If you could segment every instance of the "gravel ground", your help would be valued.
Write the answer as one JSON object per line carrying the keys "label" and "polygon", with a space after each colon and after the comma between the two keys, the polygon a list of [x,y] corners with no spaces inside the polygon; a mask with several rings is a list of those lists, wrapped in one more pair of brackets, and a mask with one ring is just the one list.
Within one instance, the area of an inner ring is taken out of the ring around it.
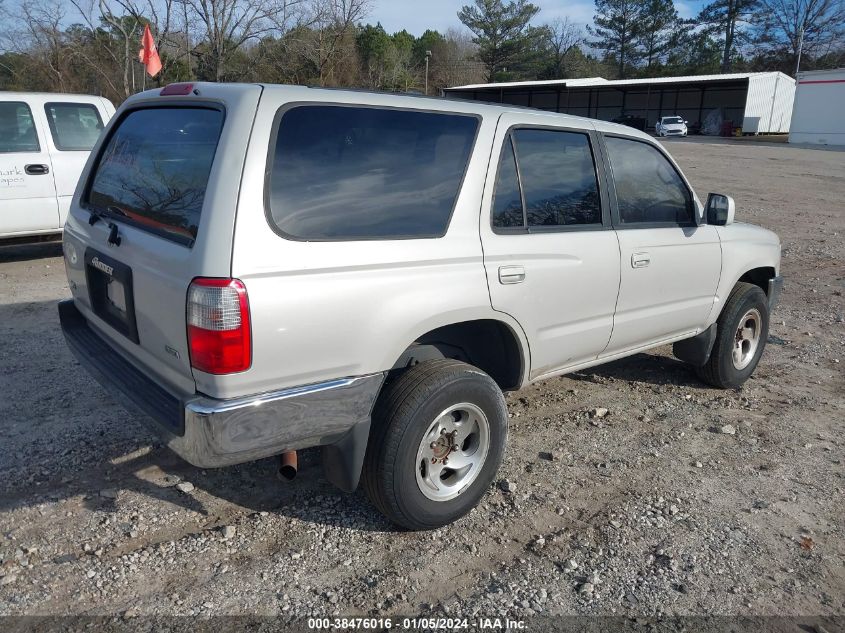
{"label": "gravel ground", "polygon": [[500,478],[475,512],[451,526],[429,533],[402,533],[385,523],[360,492],[344,496],[324,481],[317,453],[305,452],[299,476],[292,484],[276,481],[274,460],[206,472],[189,466],[153,440],[143,426],[109,399],[69,355],[59,330],[55,302],[68,295],[58,244],[0,249],[0,568],[0,614],[168,615],[249,614],[294,616],[344,614],[444,614],[464,616],[591,614],[651,617],[678,615],[845,615],[845,574],[843,450],[845,443],[845,301],[845,152],[689,139],[666,142],[703,198],[709,190],[727,192],[737,199],[738,217],[776,230],[783,240],[784,296],[773,319],[769,344],[755,376],[738,392],[706,388],[666,348],[535,385],[508,396],[512,436]]}

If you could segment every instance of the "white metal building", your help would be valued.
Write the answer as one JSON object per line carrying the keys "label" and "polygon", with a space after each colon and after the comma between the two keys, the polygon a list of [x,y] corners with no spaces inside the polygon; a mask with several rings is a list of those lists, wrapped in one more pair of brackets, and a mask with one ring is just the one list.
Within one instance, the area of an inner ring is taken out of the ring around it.
{"label": "white metal building", "polygon": [[651,130],[661,116],[678,115],[689,121],[693,129],[705,126],[707,119],[730,121],[745,134],[789,132],[796,81],[781,72],[764,72],[619,80],[608,80],[601,78],[572,79],[481,84],[461,86],[444,89],[445,96],[526,106],[605,120],[611,120],[624,116],[642,119]]}
{"label": "white metal building", "polygon": [[790,143],[809,143],[829,145],[845,145],[845,68],[833,70],[802,72],[799,75],[789,138]]}

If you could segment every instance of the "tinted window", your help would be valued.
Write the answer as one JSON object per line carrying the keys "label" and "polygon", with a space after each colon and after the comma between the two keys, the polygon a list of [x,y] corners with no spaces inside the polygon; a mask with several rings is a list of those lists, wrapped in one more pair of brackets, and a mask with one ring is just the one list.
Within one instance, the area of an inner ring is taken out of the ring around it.
{"label": "tinted window", "polygon": [[19,152],[39,152],[40,148],[31,112],[28,106],[22,102],[0,102],[0,152],[4,153]]}
{"label": "tinted window", "polygon": [[614,179],[621,223],[625,224],[636,223],[670,223],[689,224],[692,219],[692,200],[690,192],[676,170],[663,154],[648,143],[612,137],[606,137],[606,143]]}
{"label": "tinted window", "polygon": [[664,117],[663,119],[663,123],[668,124],[679,124],[683,122],[681,118],[679,117]]}
{"label": "tinted window", "polygon": [[90,151],[96,142],[103,127],[99,113],[94,105],[88,104],[62,103],[49,103],[44,106],[53,140],[57,149],[65,151],[71,150]]}
{"label": "tinted window", "polygon": [[209,176],[223,122],[223,113],[217,110],[198,108],[152,108],[130,111],[111,135],[103,151],[90,188],[88,201],[95,209],[183,243],[191,243],[196,236]]}
{"label": "tinted window", "polygon": [[494,227],[503,228],[524,227],[524,217],[520,189],[511,139],[508,137],[504,144],[500,159],[493,203],[492,223]]}
{"label": "tinted window", "polygon": [[470,116],[372,108],[333,106],[299,106],[286,111],[280,121],[274,152],[269,187],[269,203],[272,222],[286,235],[306,240],[441,236],[446,231],[468,161],[478,125],[477,118]]}
{"label": "tinted window", "polygon": [[520,129],[513,132],[529,227],[601,224],[601,211],[596,174],[588,136],[584,134],[559,131]]}

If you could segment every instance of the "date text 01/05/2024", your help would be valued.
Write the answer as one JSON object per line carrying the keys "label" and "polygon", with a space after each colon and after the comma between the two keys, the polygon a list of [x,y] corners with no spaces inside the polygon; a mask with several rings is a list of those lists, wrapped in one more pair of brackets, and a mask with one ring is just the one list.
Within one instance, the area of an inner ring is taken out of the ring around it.
{"label": "date text 01/05/2024", "polygon": [[465,618],[359,618],[308,618],[307,627],[312,630],[381,630],[395,628],[405,630],[466,630],[470,629],[491,630],[525,630],[526,626],[525,621],[502,618],[476,618],[472,620]]}

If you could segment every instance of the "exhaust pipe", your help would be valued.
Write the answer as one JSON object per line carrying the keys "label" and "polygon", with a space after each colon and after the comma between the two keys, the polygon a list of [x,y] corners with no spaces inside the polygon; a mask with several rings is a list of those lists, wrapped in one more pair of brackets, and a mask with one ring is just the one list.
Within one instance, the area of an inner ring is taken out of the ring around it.
{"label": "exhaust pipe", "polygon": [[286,480],[293,480],[296,476],[298,469],[298,460],[296,451],[289,451],[282,454],[280,458],[279,475]]}

